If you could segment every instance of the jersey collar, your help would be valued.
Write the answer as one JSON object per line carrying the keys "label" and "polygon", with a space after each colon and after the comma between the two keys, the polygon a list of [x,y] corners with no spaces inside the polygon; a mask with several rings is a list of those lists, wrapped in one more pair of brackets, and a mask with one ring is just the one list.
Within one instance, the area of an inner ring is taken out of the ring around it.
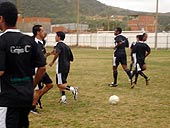
{"label": "jersey collar", "polygon": [[43,41],[38,39],[38,38],[35,37],[35,42],[38,43],[39,42],[43,44]]}
{"label": "jersey collar", "polygon": [[7,29],[1,34],[4,34],[8,32],[20,32],[20,30],[18,29]]}

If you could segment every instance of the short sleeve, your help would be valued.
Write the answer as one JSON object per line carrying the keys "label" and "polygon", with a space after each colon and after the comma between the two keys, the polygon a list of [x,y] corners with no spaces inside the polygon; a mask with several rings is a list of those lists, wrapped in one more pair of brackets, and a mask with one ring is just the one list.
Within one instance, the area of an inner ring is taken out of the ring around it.
{"label": "short sleeve", "polygon": [[60,54],[61,52],[62,46],[61,48],[61,43],[59,41],[55,47],[56,51],[56,52]]}
{"label": "short sleeve", "polygon": [[44,55],[40,47],[39,48],[37,43],[34,43],[33,52],[32,53],[32,57],[33,61],[32,62],[34,67],[41,67],[46,65],[46,60]]}
{"label": "short sleeve", "polygon": [[2,43],[2,39],[0,39],[0,59],[1,57],[0,62],[0,71],[4,71],[5,69],[5,46],[3,42]]}

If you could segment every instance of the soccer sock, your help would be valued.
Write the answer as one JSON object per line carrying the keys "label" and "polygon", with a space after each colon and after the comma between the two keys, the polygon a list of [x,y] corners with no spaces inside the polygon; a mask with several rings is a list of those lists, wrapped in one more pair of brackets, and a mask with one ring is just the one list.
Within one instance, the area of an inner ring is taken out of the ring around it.
{"label": "soccer sock", "polygon": [[32,106],[31,109],[32,110],[36,109],[36,106]]}
{"label": "soccer sock", "polygon": [[66,88],[66,90],[70,90],[70,86],[67,85]]}
{"label": "soccer sock", "polygon": [[142,71],[138,71],[139,74],[146,79],[148,78]]}
{"label": "soccer sock", "polygon": [[75,88],[74,90],[74,87],[70,87],[70,91],[73,92],[74,92]]}
{"label": "soccer sock", "polygon": [[131,75],[132,79],[137,72],[136,71],[136,70],[134,70]]}
{"label": "soccer sock", "polygon": [[131,74],[129,69],[126,69],[125,71],[130,79],[131,79]]}
{"label": "soccer sock", "polygon": [[66,90],[72,91],[73,92],[74,91],[74,87],[70,86],[66,86]]}
{"label": "soccer sock", "polygon": [[61,94],[62,96],[65,95],[65,91],[62,91]]}
{"label": "soccer sock", "polygon": [[116,70],[117,71],[113,71],[114,84],[117,84],[117,81],[118,71]]}
{"label": "soccer sock", "polygon": [[133,64],[130,64],[130,69],[128,70],[132,71]]}
{"label": "soccer sock", "polygon": [[135,79],[134,83],[137,84],[138,74],[138,72],[136,72],[135,75]]}

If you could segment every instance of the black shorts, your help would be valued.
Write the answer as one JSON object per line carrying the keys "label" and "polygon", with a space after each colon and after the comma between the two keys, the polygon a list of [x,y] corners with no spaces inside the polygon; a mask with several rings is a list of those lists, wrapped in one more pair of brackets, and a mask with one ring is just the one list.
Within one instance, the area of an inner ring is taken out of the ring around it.
{"label": "black shorts", "polygon": [[38,88],[41,89],[43,88],[44,84],[51,84],[52,82],[52,81],[48,74],[46,73],[45,73],[41,80],[38,84]]}
{"label": "black shorts", "polygon": [[121,64],[122,65],[127,65],[127,60],[126,56],[121,56],[117,57],[113,56],[113,66],[118,66],[120,62]]}
{"label": "black shorts", "polygon": [[57,74],[56,75],[56,84],[63,84],[67,83],[67,81],[68,73],[59,73]]}
{"label": "black shorts", "polygon": [[29,128],[29,123],[28,116],[30,111],[30,107],[16,108],[4,107],[0,107],[0,128]]}
{"label": "black shorts", "polygon": [[142,71],[143,67],[143,64],[144,66],[145,62],[138,62],[137,64],[136,62],[136,67],[137,71]]}

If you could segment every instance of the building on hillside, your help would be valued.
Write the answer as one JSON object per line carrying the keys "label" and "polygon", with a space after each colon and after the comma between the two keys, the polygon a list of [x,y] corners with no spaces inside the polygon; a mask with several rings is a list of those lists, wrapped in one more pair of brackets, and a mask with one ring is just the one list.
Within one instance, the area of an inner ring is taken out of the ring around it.
{"label": "building on hillside", "polygon": [[128,21],[128,27],[129,27],[131,31],[138,31],[142,30],[150,32],[155,32],[155,17],[150,15],[132,15],[128,17],[131,17],[132,19]]}
{"label": "building on hillside", "polygon": [[113,15],[109,17],[110,20],[115,21],[123,21],[123,20],[125,16],[117,15]]}
{"label": "building on hillside", "polygon": [[50,27],[51,29],[51,20],[50,18],[38,17],[23,17],[19,16],[17,22],[17,27],[23,32],[32,32],[32,27],[37,24],[43,25],[43,26],[47,32],[48,33],[52,32],[51,31]]}
{"label": "building on hillside", "polygon": [[[66,24],[61,24],[51,25],[51,32],[63,31],[69,33],[73,33],[77,31],[77,24],[75,23],[70,23]],[[89,27],[89,25],[85,24],[79,24],[78,27],[79,32],[82,33],[80,32],[84,32],[88,31]]]}

